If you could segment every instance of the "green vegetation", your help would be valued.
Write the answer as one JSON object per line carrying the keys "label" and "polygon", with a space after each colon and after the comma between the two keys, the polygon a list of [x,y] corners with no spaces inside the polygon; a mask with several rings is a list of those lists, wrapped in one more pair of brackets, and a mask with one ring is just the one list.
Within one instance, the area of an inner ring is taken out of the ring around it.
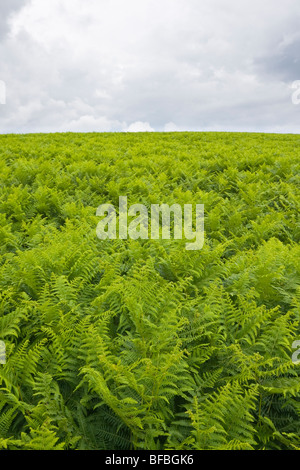
{"label": "green vegetation", "polygon": [[[0,136],[0,293],[0,338],[6,345],[6,365],[0,365],[0,449],[151,449],[201,450],[206,449],[300,449],[300,366],[292,361],[293,342],[300,339],[300,137],[291,135],[208,133],[148,134],[71,134]],[[201,251],[186,251],[185,240],[99,240],[96,236],[96,209],[100,204],[111,203],[117,207],[119,195],[128,197],[128,204],[205,204],[205,245]]]}

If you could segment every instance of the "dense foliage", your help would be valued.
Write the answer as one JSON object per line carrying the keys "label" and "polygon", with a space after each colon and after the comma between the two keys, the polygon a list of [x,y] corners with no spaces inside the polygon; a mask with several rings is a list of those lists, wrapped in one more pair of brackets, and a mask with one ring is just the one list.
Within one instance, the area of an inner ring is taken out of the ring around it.
{"label": "dense foliage", "polygon": [[[300,339],[300,157],[300,136],[293,135],[230,134],[224,133],[155,133],[151,134],[96,134],[4,135],[0,137],[0,251],[0,340],[5,341],[7,360],[0,368],[0,449],[151,449],[201,450],[206,449],[300,449],[300,366],[292,361],[293,342]],[[119,195],[128,197],[129,203],[205,204],[205,245],[201,251],[186,251],[185,240],[98,240],[96,209],[100,204],[111,203],[117,206]]]}

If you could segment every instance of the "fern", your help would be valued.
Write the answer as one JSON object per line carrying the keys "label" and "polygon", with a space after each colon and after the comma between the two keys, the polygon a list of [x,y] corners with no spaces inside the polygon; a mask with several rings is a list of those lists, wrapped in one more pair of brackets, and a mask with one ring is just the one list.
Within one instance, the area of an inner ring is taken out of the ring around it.
{"label": "fern", "polygon": [[[6,363],[0,365],[0,448],[11,450],[112,450],[215,450],[300,450],[299,365],[292,362],[292,345],[300,336],[300,287],[299,165],[297,136],[196,133],[138,135],[126,134],[83,134],[0,136],[0,340],[5,343]],[[96,234],[98,205],[109,202],[117,206],[120,195],[127,195],[129,204],[142,203],[149,209],[152,204],[205,204],[205,243],[203,249],[193,252],[185,250],[185,240],[98,240]]]}

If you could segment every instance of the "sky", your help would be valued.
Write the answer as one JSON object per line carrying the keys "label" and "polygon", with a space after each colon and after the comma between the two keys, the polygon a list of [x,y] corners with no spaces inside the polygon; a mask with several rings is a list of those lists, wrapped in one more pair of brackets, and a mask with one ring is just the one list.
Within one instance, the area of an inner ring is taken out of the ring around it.
{"label": "sky", "polygon": [[126,132],[223,131],[289,133],[300,133],[300,103],[292,99],[294,82],[300,79],[300,0],[142,0],[0,0],[0,84],[5,87],[5,103],[0,104],[0,133],[97,132]]}

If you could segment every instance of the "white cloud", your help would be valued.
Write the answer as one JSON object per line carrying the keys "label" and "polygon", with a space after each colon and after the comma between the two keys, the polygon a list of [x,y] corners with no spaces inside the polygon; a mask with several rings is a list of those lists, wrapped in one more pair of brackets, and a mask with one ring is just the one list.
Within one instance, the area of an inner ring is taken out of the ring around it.
{"label": "white cloud", "polygon": [[155,132],[155,130],[150,126],[149,122],[144,122],[138,121],[131,124],[126,128],[123,130],[126,132]]}

